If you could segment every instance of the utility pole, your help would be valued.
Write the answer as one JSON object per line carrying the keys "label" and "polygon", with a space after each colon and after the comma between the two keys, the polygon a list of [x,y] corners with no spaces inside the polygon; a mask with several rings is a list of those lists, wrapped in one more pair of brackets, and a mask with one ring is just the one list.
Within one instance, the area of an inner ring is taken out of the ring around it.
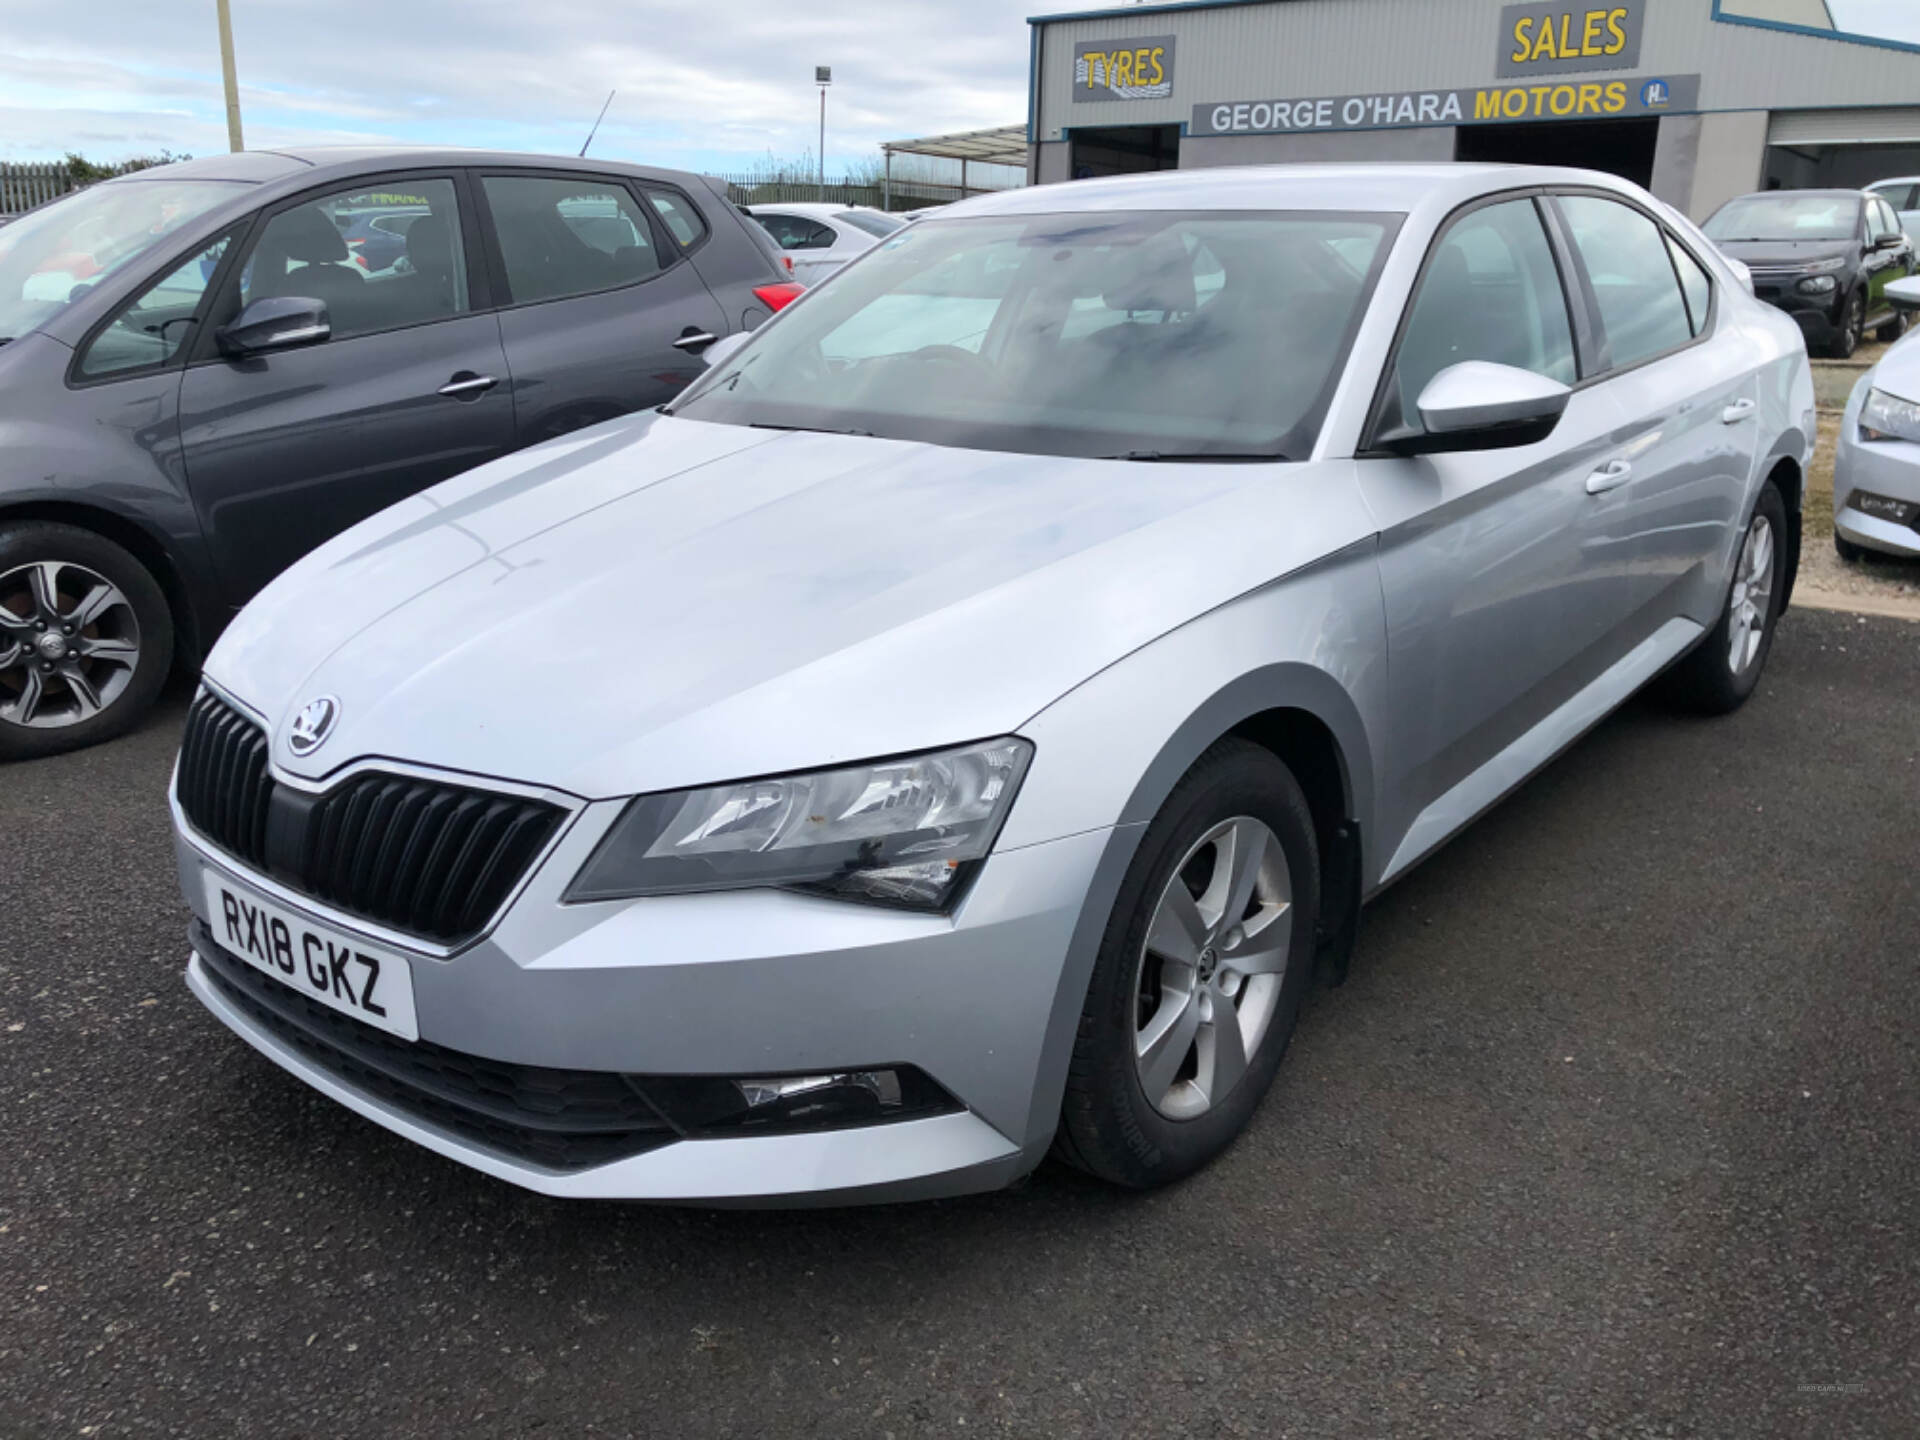
{"label": "utility pole", "polygon": [[216,0],[217,13],[230,150],[237,153],[244,149],[231,24],[229,0]]}
{"label": "utility pole", "polygon": [[820,88],[819,147],[818,158],[818,182],[823,191],[825,182],[824,136],[826,108],[826,91],[831,82],[831,66],[816,66],[816,82]]}

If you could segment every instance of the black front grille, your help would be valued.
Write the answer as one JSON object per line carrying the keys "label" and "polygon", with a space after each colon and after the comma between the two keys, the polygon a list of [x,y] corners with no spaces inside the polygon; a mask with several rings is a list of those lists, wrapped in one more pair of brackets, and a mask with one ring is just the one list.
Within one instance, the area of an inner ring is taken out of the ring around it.
{"label": "black front grille", "polygon": [[409,1042],[342,1014],[257,971],[216,944],[206,926],[195,923],[191,941],[222,995],[262,1026],[356,1090],[374,1096],[423,1121],[513,1157],[556,1170],[576,1170],[639,1154],[676,1141],[680,1135],[624,1076],[616,1073],[526,1066],[482,1058],[425,1041]]}
{"label": "black front grille", "polygon": [[193,827],[235,858],[338,910],[414,935],[450,944],[468,938],[485,925],[555,834],[566,812],[544,802],[378,772],[363,772],[318,795],[275,784],[268,772],[268,743],[260,727],[208,692],[191,706],[180,762],[178,794],[182,810]]}
{"label": "black front grille", "polygon": [[259,727],[211,694],[203,691],[190,707],[178,768],[177,794],[182,809],[197,830],[233,856],[257,867],[265,864],[268,809],[274,786],[268,772],[268,742]]}

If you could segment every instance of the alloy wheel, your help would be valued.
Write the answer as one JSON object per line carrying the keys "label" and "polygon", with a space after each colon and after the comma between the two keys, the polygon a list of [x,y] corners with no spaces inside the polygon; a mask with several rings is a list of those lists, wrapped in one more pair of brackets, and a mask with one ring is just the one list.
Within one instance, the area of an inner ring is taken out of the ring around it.
{"label": "alloy wheel", "polygon": [[23,727],[58,729],[88,721],[111,706],[129,685],[140,657],[139,626],[129,599],[117,586],[86,566],[61,561],[34,561],[0,575],[0,719]]}
{"label": "alloy wheel", "polygon": [[1169,1119],[1190,1120],[1213,1110],[1243,1077],[1274,1016],[1288,965],[1292,924],[1291,876],[1283,848],[1272,830],[1260,820],[1242,816],[1222,821],[1199,840],[1177,866],[1157,902],[1137,966],[1134,1050],[1138,1077],[1147,1101]]}
{"label": "alloy wheel", "polygon": [[1729,665],[1734,675],[1741,675],[1752,665],[1760,650],[1771,612],[1771,597],[1774,575],[1774,545],[1773,528],[1765,515],[1756,515],[1746,535],[1737,564],[1729,602]]}

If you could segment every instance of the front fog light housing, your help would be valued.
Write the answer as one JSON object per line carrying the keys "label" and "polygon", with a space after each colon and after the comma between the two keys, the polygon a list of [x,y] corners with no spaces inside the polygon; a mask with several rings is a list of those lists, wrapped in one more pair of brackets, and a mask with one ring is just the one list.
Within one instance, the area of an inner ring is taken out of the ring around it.
{"label": "front fog light housing", "polygon": [[1816,295],[1832,293],[1837,287],[1837,280],[1832,275],[1816,275],[1797,281],[1797,288],[1801,293]]}
{"label": "front fog light housing", "polygon": [[996,838],[1032,756],[1029,741],[1007,737],[948,750],[824,771],[754,780],[636,798],[628,805],[567,890],[566,901],[579,902],[747,888],[787,888],[869,903],[936,912],[949,908]]}
{"label": "front fog light housing", "polygon": [[834,1072],[760,1077],[634,1077],[633,1082],[671,1125],[690,1138],[711,1138],[754,1133],[790,1133],[880,1124],[953,1112],[962,1108],[949,1092],[914,1065],[897,1065]]}
{"label": "front fog light housing", "polygon": [[1920,404],[1894,396],[1876,387],[1869,391],[1860,413],[1859,426],[1862,439],[1869,442],[1896,440],[1920,443]]}

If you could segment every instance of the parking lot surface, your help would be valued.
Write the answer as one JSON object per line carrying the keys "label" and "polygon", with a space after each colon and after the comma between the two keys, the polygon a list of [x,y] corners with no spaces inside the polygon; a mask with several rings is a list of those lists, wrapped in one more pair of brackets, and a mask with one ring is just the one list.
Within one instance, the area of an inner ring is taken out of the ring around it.
{"label": "parking lot surface", "polygon": [[185,914],[175,888],[163,798],[185,694],[125,743],[0,772],[0,1432],[9,1435],[378,1436],[1167,1435],[1897,1436],[1920,1426],[1920,624],[1797,611],[1784,622],[1760,694],[1730,720],[1684,720],[1637,702],[1371,908],[1350,984],[1312,997],[1286,1067],[1245,1139],[1211,1170],[1163,1194],[1119,1195],[1051,1167],[1009,1194],[886,1210],[768,1213],[597,1207],[526,1196],[413,1147],[305,1090],[204,1014],[182,985]]}

